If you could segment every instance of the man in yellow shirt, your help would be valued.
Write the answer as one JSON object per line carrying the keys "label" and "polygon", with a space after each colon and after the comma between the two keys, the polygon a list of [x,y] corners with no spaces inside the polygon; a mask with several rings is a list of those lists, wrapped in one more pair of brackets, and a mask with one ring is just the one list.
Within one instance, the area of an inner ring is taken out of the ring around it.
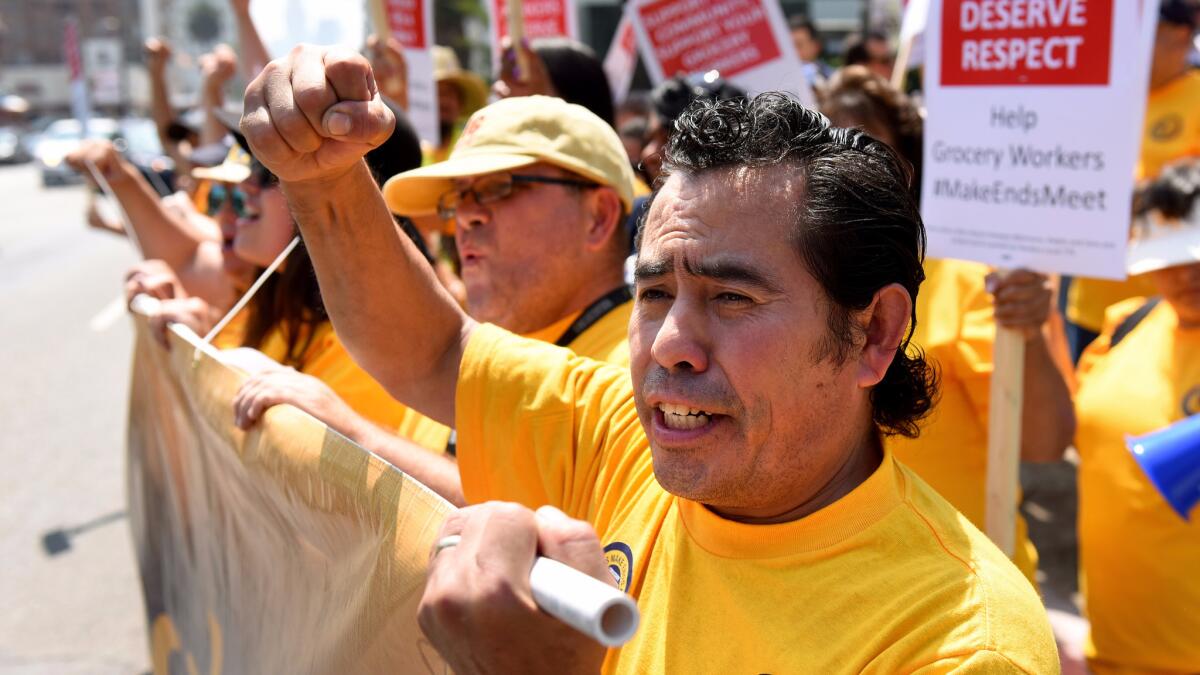
{"label": "man in yellow shirt", "polygon": [[[932,396],[928,365],[904,351],[921,272],[923,229],[900,162],[886,147],[859,132],[829,129],[823,118],[781,94],[697,107],[680,119],[667,155],[671,174],[653,201],[642,236],[628,371],[473,321],[458,308],[387,224],[388,210],[356,156],[386,134],[392,120],[370,87],[370,68],[358,57],[309,46],[273,63],[248,89],[243,129],[281,179],[310,248],[335,322],[355,358],[394,394],[434,418],[459,427],[464,488],[480,484],[487,498],[523,498],[531,482],[524,469],[536,465],[535,486],[557,509],[489,503],[459,511],[441,530],[462,540],[434,555],[420,615],[423,630],[456,672],[974,672],[1057,673],[1058,663],[1049,625],[1035,593],[1013,565],[958,512],[881,448],[880,433],[913,433]],[[529,571],[539,550],[631,592],[642,611],[642,630],[623,649],[608,651],[536,610],[529,586]]]}
{"label": "man in yellow shirt", "polygon": [[[1196,0],[1162,0],[1153,54],[1140,163],[1137,170],[1137,179],[1151,179],[1157,176],[1165,164],[1177,159],[1200,156],[1200,72],[1190,65],[1189,56],[1194,49],[1193,40],[1200,25],[1200,3]],[[1155,290],[1147,278],[1134,276],[1124,282],[1080,277],[1073,280],[1069,291],[1067,318],[1072,324],[1072,347],[1076,358],[1101,329],[1108,307],[1126,298],[1152,294]]]}
{"label": "man in yellow shirt", "polygon": [[1173,510],[1127,448],[1128,438],[1153,432],[1200,412],[1200,164],[1199,160],[1168,169],[1135,199],[1135,209],[1143,214],[1136,219],[1129,259],[1131,272],[1146,273],[1156,286],[1156,298],[1132,298],[1111,307],[1104,332],[1088,349],[1079,363],[1080,386],[1076,399],[1080,424],[1076,442],[1080,455],[1078,528],[1083,591],[1090,632],[1085,650],[1091,669],[1099,675],[1130,673],[1200,673],[1200,509],[1193,509],[1189,521]]}
{"label": "man in yellow shirt", "polygon": [[[447,161],[399,174],[386,183],[384,191],[392,212],[454,220],[470,315],[523,335],[569,348],[579,355],[628,367],[629,360],[626,331],[632,304],[622,273],[627,241],[622,227],[633,198],[633,174],[617,137],[599,118],[558,98],[534,97],[495,103],[472,117],[467,133]],[[420,449],[458,451],[450,428],[410,410],[396,429],[382,430],[358,415],[317,379],[292,371],[259,374],[245,390],[240,424],[251,425],[267,407],[281,403],[294,404],[426,484],[454,503],[464,503],[454,459],[425,452]],[[538,506],[545,500],[532,497],[528,504]]]}

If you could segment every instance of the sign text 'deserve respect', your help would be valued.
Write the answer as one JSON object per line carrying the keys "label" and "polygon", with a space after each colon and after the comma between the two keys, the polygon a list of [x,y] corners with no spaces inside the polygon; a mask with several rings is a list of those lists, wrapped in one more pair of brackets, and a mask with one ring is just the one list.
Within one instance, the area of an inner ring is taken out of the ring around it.
{"label": "sign text 'deserve respect'", "polygon": [[945,0],[942,16],[942,85],[1106,85],[1109,79],[1113,8],[1113,0]]}

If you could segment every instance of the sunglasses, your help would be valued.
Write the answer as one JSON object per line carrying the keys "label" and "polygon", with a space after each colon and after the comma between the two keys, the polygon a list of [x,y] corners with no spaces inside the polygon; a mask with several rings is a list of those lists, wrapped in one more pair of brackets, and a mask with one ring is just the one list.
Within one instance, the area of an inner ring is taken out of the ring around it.
{"label": "sunglasses", "polygon": [[[244,217],[247,213],[247,193],[240,188],[226,183],[213,183],[208,194],[206,211],[209,216],[215,216],[222,208],[226,202],[231,202],[231,206],[235,214],[239,217]],[[252,167],[249,181],[261,189],[272,187],[278,183],[277,178],[264,167],[256,163]]]}
{"label": "sunglasses", "polygon": [[240,218],[246,215],[247,194],[242,189],[227,184],[217,183],[211,186],[207,198],[207,215],[214,218],[221,210],[228,201],[234,213]]}
{"label": "sunglasses", "polygon": [[444,220],[449,220],[454,218],[459,207],[469,194],[480,206],[496,203],[510,196],[517,185],[546,184],[572,186],[580,188],[590,188],[599,187],[596,183],[580,180],[560,178],[512,174],[485,177],[476,181],[470,187],[450,190],[439,197],[437,205],[438,216]]}

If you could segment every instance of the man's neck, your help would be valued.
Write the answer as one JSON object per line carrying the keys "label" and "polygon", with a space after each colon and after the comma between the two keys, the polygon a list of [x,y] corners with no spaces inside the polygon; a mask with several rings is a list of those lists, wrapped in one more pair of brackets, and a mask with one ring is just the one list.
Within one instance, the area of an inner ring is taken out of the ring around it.
{"label": "man's neck", "polygon": [[624,284],[623,271],[618,267],[615,271],[608,271],[594,276],[575,293],[569,296],[558,316],[557,321],[581,312],[606,295]]}
{"label": "man's neck", "polygon": [[873,427],[869,431],[866,438],[857,443],[857,447],[846,455],[846,459],[843,463],[824,485],[801,503],[773,515],[757,515],[741,514],[717,508],[707,507],[712,511],[723,518],[739,523],[761,525],[789,522],[802,519],[834,503],[848,494],[864,482],[878,469],[883,457],[882,443]]}

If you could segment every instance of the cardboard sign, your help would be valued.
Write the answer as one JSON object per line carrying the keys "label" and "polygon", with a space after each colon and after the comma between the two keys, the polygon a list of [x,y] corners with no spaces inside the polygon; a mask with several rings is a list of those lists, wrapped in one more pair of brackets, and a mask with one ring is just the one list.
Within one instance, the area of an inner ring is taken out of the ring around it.
{"label": "cardboard sign", "polygon": [[812,104],[812,95],[804,80],[801,66],[778,3],[765,0],[637,0],[632,5],[632,18],[650,75],[655,84],[676,75],[691,77],[715,70],[724,78],[750,93],[773,90],[790,92],[808,104]]}
{"label": "cardboard sign", "polygon": [[[575,8],[573,0],[523,0],[522,4],[523,28],[524,38],[531,41],[539,38],[563,36],[577,39],[577,28]],[[509,35],[506,0],[486,0],[485,3],[489,16],[493,62],[498,64],[499,53],[501,40]]]}
{"label": "cardboard sign", "polygon": [[637,61],[637,51],[636,34],[628,10],[622,16],[604,59],[603,66],[616,103],[622,102],[628,94],[635,73]]}
{"label": "cardboard sign", "polygon": [[431,0],[371,0],[381,3],[390,33],[402,45],[407,66],[408,104],[408,117],[420,139],[435,146],[441,143],[438,120],[437,90],[433,70],[433,59],[431,49],[433,45],[433,8]]}
{"label": "cardboard sign", "polygon": [[1137,158],[1148,83],[1149,43],[1142,35],[1142,21],[1155,21],[1158,1],[1146,0],[1139,17],[1137,3],[1114,0],[949,0],[931,4],[926,33],[926,121],[921,205],[929,237],[929,256],[969,259],[1004,267],[1026,266],[1040,271],[1109,278],[1123,278],[1134,170]]}

